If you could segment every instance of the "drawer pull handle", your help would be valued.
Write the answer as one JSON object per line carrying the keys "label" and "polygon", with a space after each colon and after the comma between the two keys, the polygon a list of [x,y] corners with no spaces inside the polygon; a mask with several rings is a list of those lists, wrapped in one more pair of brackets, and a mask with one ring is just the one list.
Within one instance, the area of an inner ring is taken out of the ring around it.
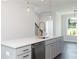
{"label": "drawer pull handle", "polygon": [[24,56],[22,57],[24,58],[29,56],[30,55],[26,55]]}
{"label": "drawer pull handle", "polygon": [[28,49],[24,49],[26,50],[22,50],[25,51],[30,50]]}

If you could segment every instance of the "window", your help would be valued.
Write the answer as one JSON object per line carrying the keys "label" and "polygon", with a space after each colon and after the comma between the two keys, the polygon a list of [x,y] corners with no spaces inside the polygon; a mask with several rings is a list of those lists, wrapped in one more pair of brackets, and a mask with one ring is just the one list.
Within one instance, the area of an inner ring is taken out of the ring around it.
{"label": "window", "polygon": [[69,20],[68,18],[68,27],[67,34],[70,36],[76,36],[76,32],[77,34],[76,29],[76,22],[77,24],[76,20],[78,19],[74,18],[70,18]]}

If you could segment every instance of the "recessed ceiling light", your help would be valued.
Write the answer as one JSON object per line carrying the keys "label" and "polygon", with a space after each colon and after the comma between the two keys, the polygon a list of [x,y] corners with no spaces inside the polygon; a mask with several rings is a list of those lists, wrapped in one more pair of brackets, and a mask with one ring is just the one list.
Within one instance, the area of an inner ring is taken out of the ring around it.
{"label": "recessed ceiling light", "polygon": [[30,12],[30,8],[29,7],[25,10],[28,12]]}
{"label": "recessed ceiling light", "polygon": [[26,1],[27,5],[26,3],[27,6],[26,11],[29,12],[30,12],[30,8],[29,4],[30,6],[29,1]]}
{"label": "recessed ceiling light", "polygon": [[41,0],[41,2],[44,2],[44,0]]}

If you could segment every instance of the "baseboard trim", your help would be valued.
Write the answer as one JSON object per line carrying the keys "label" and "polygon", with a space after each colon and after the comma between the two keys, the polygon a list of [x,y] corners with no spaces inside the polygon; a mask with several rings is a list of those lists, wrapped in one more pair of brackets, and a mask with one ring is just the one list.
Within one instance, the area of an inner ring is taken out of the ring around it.
{"label": "baseboard trim", "polygon": [[77,42],[69,41],[65,41],[63,42],[72,43],[76,43],[77,45]]}

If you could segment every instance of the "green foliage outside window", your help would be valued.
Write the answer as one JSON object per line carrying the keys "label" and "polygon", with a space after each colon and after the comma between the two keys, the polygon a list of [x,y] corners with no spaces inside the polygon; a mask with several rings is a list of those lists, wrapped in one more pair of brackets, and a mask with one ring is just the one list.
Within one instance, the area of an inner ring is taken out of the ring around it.
{"label": "green foliage outside window", "polygon": [[68,31],[67,29],[68,35],[72,36],[75,36],[76,34],[76,20],[72,19],[68,19]]}

